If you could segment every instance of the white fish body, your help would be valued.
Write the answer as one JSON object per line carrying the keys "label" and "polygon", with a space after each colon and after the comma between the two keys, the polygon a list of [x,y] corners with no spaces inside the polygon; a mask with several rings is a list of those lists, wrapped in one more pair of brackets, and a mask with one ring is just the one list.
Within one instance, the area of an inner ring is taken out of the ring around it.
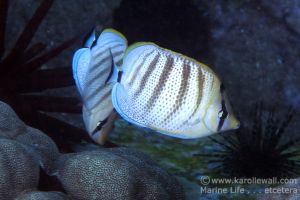
{"label": "white fish body", "polygon": [[75,54],[74,54],[72,66],[73,70],[73,76],[75,80],[77,88],[81,96],[83,104],[83,117],[86,128],[88,132],[94,140],[100,143],[103,143],[101,136],[101,126],[98,131],[96,126],[104,125],[100,123],[108,121],[108,116],[112,113],[113,109],[111,101],[111,92],[113,85],[112,81],[109,79],[114,79],[113,75],[116,76],[113,72],[114,67],[118,67],[121,63],[125,51],[127,47],[127,40],[122,34],[112,29],[105,29],[97,40],[94,30],[84,45],[87,47],[77,50]]}
{"label": "white fish body", "polygon": [[122,69],[123,73],[120,83],[116,83],[113,88],[112,95],[112,99],[113,105],[117,112],[126,120],[139,126],[149,128],[168,135],[180,138],[197,138],[205,136],[221,131],[238,128],[239,124],[232,112],[226,95],[222,88],[220,80],[212,70],[205,65],[183,55],[160,47],[152,43],[136,43],[128,48],[123,59]]}

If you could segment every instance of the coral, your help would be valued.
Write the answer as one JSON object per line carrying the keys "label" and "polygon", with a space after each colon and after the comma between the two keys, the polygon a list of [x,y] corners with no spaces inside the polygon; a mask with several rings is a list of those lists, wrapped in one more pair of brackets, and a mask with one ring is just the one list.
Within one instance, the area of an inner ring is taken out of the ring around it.
{"label": "coral", "polygon": [[[0,102],[0,177],[0,194],[7,199],[15,198],[18,194],[18,199],[52,199],[56,198],[67,199],[59,193],[25,192],[39,188],[49,189],[49,184],[52,184],[53,179],[57,177],[53,183],[63,187],[57,187],[53,189],[63,191],[65,190],[71,199],[85,199],[89,200],[96,199],[184,199],[183,191],[177,180],[161,168],[145,154],[137,151],[126,148],[104,148],[91,144],[77,153],[61,154],[52,140],[40,131],[24,124],[7,104]],[[41,167],[47,174],[40,176],[40,172],[39,167]],[[41,181],[50,181],[47,183],[41,183]]]}
{"label": "coral", "polygon": [[0,195],[2,199],[11,199],[15,197],[20,193],[25,190],[36,188],[38,184],[39,176],[39,166],[34,157],[29,153],[28,154],[28,149],[18,142],[6,139],[0,139]]}
{"label": "coral", "polygon": [[36,160],[46,172],[50,173],[54,159],[58,157],[59,153],[58,149],[53,141],[45,134],[38,130],[28,126],[22,122],[13,110],[6,104],[0,101],[0,138],[5,138],[9,139],[14,140],[22,144],[33,154]]}
{"label": "coral", "polygon": [[19,195],[15,200],[68,200],[68,198],[64,193],[60,192],[47,192],[33,191],[29,191],[31,192],[26,192]]}
{"label": "coral", "polygon": [[115,148],[111,149],[101,149],[97,151],[88,151],[75,154],[66,154],[61,156],[58,160],[58,170],[56,175],[69,195],[74,199],[129,199],[184,199],[183,191],[181,187],[177,182],[176,179],[160,168],[144,154],[136,151],[124,148]]}
{"label": "coral", "polygon": [[111,148],[110,151],[111,152],[115,155],[122,157],[122,158],[127,160],[135,165],[141,169],[145,170],[154,180],[160,180],[158,181],[162,188],[164,188],[172,199],[181,199],[182,193],[183,193],[182,189],[178,184],[176,179],[168,174],[168,173],[159,166],[148,156],[146,154],[133,149],[127,148]]}
{"label": "coral", "polygon": [[[0,101],[0,154],[1,152],[0,163],[1,168],[0,177],[2,175],[0,187],[0,196],[9,199],[15,198],[20,192],[31,190],[46,184],[40,184],[39,181],[44,181],[40,175],[44,173],[51,175],[53,168],[54,161],[59,157],[60,153],[55,143],[46,135],[40,131],[29,126],[22,122],[13,110],[6,104]],[[36,198],[39,198],[38,194],[33,194],[31,195],[38,195]],[[23,199],[23,197],[18,197],[18,199]],[[43,170],[39,170],[41,166]],[[40,199],[44,199],[41,196]]]}

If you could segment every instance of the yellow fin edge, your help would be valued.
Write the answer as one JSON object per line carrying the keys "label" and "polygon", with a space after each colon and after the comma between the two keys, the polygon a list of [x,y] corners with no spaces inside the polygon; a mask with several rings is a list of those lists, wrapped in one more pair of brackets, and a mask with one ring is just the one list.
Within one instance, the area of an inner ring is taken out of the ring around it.
{"label": "yellow fin edge", "polygon": [[[188,56],[182,54],[178,52],[176,52],[172,50],[166,48],[160,47],[158,47],[166,51],[169,51],[173,53],[183,57],[189,60],[190,60],[195,63],[202,67],[208,71],[212,73],[217,76],[216,73],[205,64],[195,59]],[[156,46],[158,46],[157,44]]]}
{"label": "yellow fin edge", "polygon": [[211,69],[205,64],[196,60],[197,59],[192,58],[182,54],[166,48],[160,46],[152,42],[138,42],[131,44],[126,50],[123,57],[124,59],[128,53],[132,50],[138,47],[145,45],[153,45],[165,51],[168,51],[174,54],[176,54],[185,58],[192,61],[193,62],[204,68],[206,70],[212,73],[216,76],[218,77],[215,72]]}
{"label": "yellow fin edge", "polygon": [[158,129],[158,128],[151,126],[149,126],[147,127],[157,132],[161,132],[159,133],[164,132],[169,134],[180,135],[184,135],[179,132],[166,131],[162,129]]}
{"label": "yellow fin edge", "polygon": [[128,53],[132,50],[138,47],[146,45],[153,45],[159,47],[159,46],[152,42],[137,42],[135,43],[134,43],[129,46],[128,47],[125,52],[123,58],[125,58]]}
{"label": "yellow fin edge", "polygon": [[127,38],[120,32],[112,28],[107,28],[103,30],[101,34],[108,32],[109,32],[113,33],[117,35],[123,39],[125,40],[126,44],[128,44]]}

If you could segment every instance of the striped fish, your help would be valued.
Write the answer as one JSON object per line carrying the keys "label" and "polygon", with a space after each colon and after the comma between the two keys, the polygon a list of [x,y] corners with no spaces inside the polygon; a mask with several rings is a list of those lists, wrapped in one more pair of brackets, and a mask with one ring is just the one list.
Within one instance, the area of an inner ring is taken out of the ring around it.
{"label": "striped fish", "polygon": [[117,75],[113,73],[115,68],[119,68],[121,64],[124,53],[127,47],[127,40],[122,34],[113,29],[105,29],[97,39],[95,29],[85,42],[85,47],[80,49],[75,52],[72,65],[73,71],[73,77],[76,83],[77,88],[81,96],[83,104],[83,110],[82,108],[84,122],[87,130],[91,137],[98,143],[103,143],[107,135],[107,131],[104,134],[104,130],[108,130],[107,125],[108,127],[108,122],[112,122],[112,118],[109,117],[116,115],[111,115],[113,111],[113,107],[111,101],[111,93],[113,85],[113,81]]}
{"label": "striped fish", "polygon": [[206,136],[218,132],[239,128],[239,122],[234,116],[223,86],[217,76],[209,67],[190,58],[167,49],[162,48],[152,43],[142,43],[135,43],[126,50],[123,60],[121,80],[113,86],[112,95],[113,106],[122,117],[129,122],[139,126],[149,128],[161,133],[180,138],[197,138]]}

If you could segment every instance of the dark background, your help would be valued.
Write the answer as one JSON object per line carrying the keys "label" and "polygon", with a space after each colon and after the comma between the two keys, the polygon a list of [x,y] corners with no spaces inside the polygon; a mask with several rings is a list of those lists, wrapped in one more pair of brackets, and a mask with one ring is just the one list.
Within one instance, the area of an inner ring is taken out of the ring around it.
{"label": "dark background", "polygon": [[[130,43],[137,41],[151,41],[161,46],[190,56],[210,66],[220,77],[226,86],[228,95],[234,109],[244,123],[248,121],[247,117],[252,105],[258,101],[263,101],[267,110],[275,106],[280,113],[284,113],[289,106],[294,106],[298,114],[300,109],[300,59],[300,2],[296,0],[286,1],[261,0],[229,1],[172,0],[156,1],[141,0],[137,1],[129,0],[56,0],[38,31],[33,41],[42,41],[48,44],[48,49],[55,46],[77,34],[85,34],[95,25],[115,28],[124,34],[128,39]],[[36,0],[10,0],[6,39],[8,48],[12,46],[14,42],[40,1]],[[57,67],[70,65],[73,52],[80,47],[81,42],[78,42],[44,67],[53,66]],[[78,94],[74,88],[64,88],[59,90],[47,91],[47,93],[73,96]],[[83,126],[80,117],[69,117],[61,114],[57,116],[78,126]],[[299,115],[296,114],[290,132],[297,134],[299,129]]]}

